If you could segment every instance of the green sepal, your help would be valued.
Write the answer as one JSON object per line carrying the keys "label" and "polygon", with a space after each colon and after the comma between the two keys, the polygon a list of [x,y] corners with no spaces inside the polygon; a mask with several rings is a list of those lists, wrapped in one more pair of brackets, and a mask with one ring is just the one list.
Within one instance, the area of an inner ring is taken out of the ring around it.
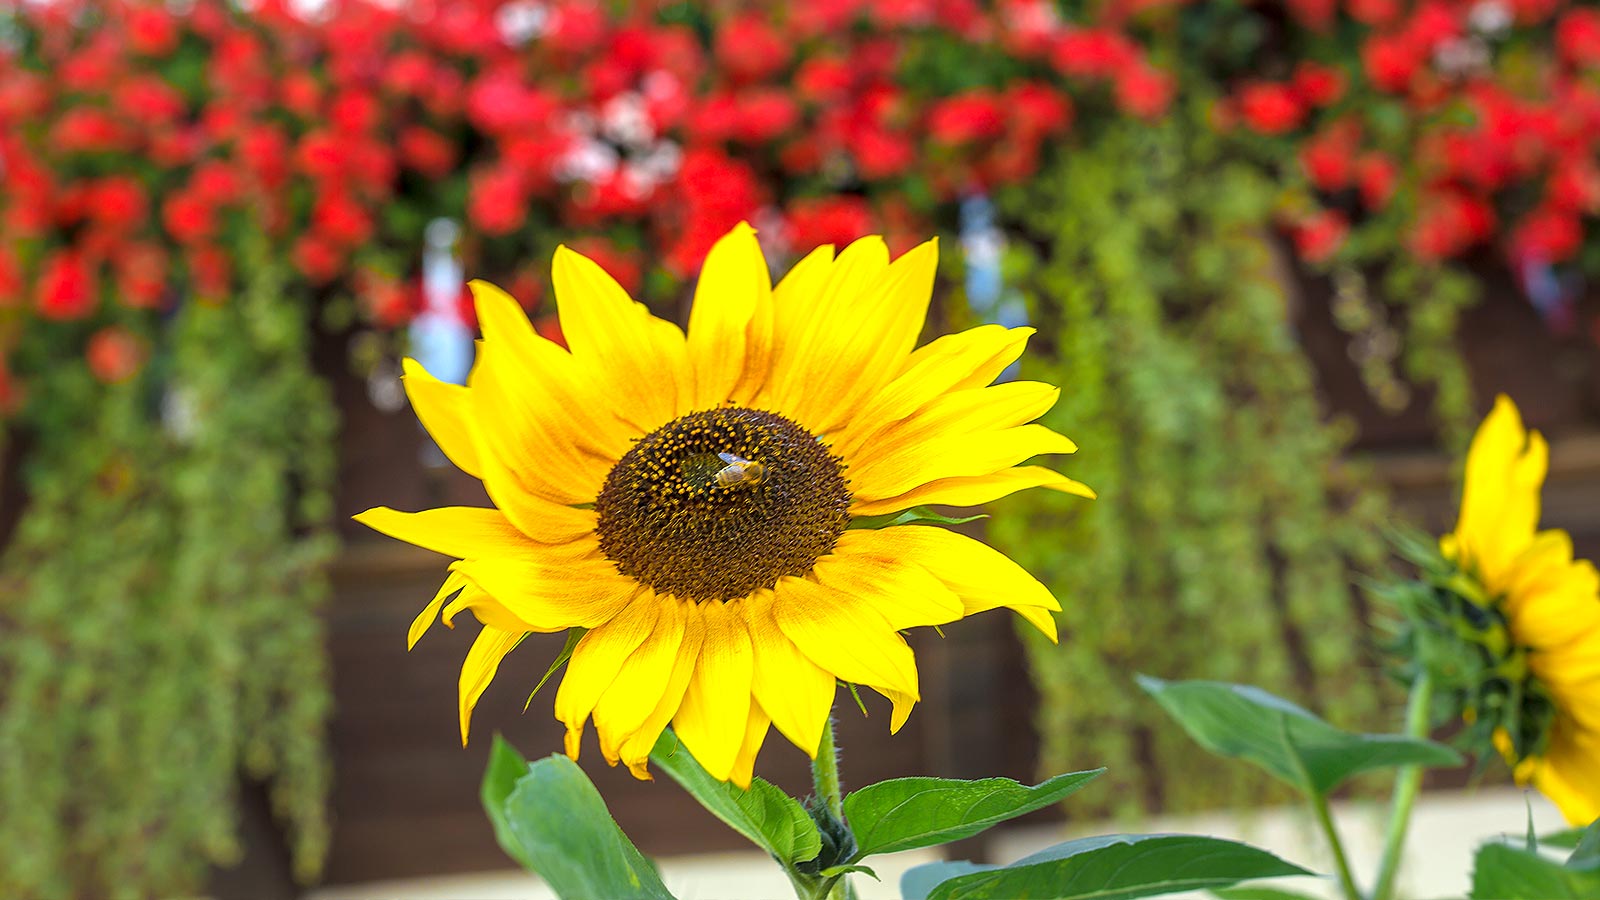
{"label": "green sepal", "polygon": [[719,781],[708,774],[681,743],[670,727],[661,734],[649,758],[715,816],[764,850],[788,869],[817,858],[822,846],[822,839],[807,810],[777,787],[759,778],[753,778],[749,790],[744,790],[729,782]]}
{"label": "green sepal", "polygon": [[578,643],[588,629],[581,627],[573,627],[568,629],[565,643],[562,649],[530,693],[524,707],[524,713],[531,705],[532,699],[557,670],[570,659]]}
{"label": "green sepal", "polygon": [[929,847],[971,837],[1003,821],[1052,805],[1073,793],[1106,770],[1100,769],[1058,775],[1032,787],[1007,778],[992,778],[970,781],[923,777],[898,778],[870,785],[848,794],[844,799],[845,818],[855,836],[857,850],[852,862],[873,854]]}
{"label": "green sepal", "polygon": [[900,512],[876,516],[858,517],[852,519],[849,528],[871,530],[895,526],[919,524],[960,525],[987,518],[985,514],[954,518],[943,515],[925,507],[916,507]]}
{"label": "green sepal", "polygon": [[858,708],[864,717],[869,717],[868,711],[860,695],[856,684],[849,682],[842,682],[847,688]]}
{"label": "green sepal", "polygon": [[[1105,835],[1062,843],[1006,866],[984,868],[969,864],[968,871],[940,882],[925,893],[914,890],[927,882],[916,866],[902,878],[902,893],[908,898],[931,900],[996,900],[1026,896],[1038,900],[1125,900],[1167,893],[1225,888],[1246,880],[1313,874],[1264,850],[1228,840],[1194,835]],[[941,873],[951,871],[951,863],[935,863]]]}

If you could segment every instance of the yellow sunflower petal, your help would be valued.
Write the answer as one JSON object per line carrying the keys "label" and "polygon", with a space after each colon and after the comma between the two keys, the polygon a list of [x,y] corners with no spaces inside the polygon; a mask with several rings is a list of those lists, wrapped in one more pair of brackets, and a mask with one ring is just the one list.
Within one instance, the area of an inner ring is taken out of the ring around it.
{"label": "yellow sunflower petal", "polygon": [[770,276],[753,228],[742,222],[712,247],[702,268],[691,309],[687,346],[693,377],[692,409],[716,408],[733,396],[734,389],[744,380],[747,364],[748,338],[751,321],[771,290]]}
{"label": "yellow sunflower petal", "polygon": [[1060,604],[1046,587],[1019,565],[998,551],[975,539],[941,528],[923,525],[906,525],[881,529],[885,543],[900,546],[902,557],[923,566],[961,598],[967,615],[1001,607],[1011,608],[1053,637],[1054,623],[1048,612],[1061,610]]}
{"label": "yellow sunflower petal", "polygon": [[1026,489],[1042,487],[1090,499],[1096,498],[1095,492],[1087,486],[1047,468],[1036,466],[1007,468],[989,475],[959,477],[935,480],[919,486],[899,496],[873,501],[857,501],[852,506],[852,514],[859,516],[877,516],[920,506],[935,505],[970,507],[982,505]]}
{"label": "yellow sunflower petal", "polygon": [[1517,643],[1537,649],[1554,649],[1586,636],[1600,645],[1600,573],[1586,560],[1574,560],[1570,536],[1565,531],[1551,530],[1540,533],[1506,570],[1503,605]]}
{"label": "yellow sunflower petal", "polygon": [[450,461],[467,474],[481,478],[481,467],[473,436],[471,399],[466,387],[445,383],[435,378],[413,359],[402,359],[402,383],[412,407],[420,422]]}
{"label": "yellow sunflower petal", "polygon": [[991,324],[976,327],[956,334],[942,336],[910,353],[899,375],[863,408],[862,419],[874,422],[893,422],[910,416],[937,398],[949,392],[986,386],[1020,356],[1035,329],[1028,327],[1009,328]]}
{"label": "yellow sunflower petal", "polygon": [[592,716],[604,757],[614,766],[619,762],[621,743],[640,728],[656,709],[668,687],[685,631],[684,615],[681,602],[669,597],[654,596],[653,601],[660,608],[653,632],[628,658],[594,708]]}
{"label": "yellow sunflower petal", "polygon": [[751,687],[753,655],[742,612],[728,608],[730,604],[712,602],[701,606],[705,635],[694,675],[672,722],[678,736],[708,774],[719,780],[728,780],[743,742],[752,704]]}
{"label": "yellow sunflower petal", "polygon": [[1512,401],[1502,394],[1476,433],[1469,450],[1460,515],[1455,532],[1459,548],[1492,592],[1502,591],[1510,562],[1532,541],[1540,513],[1540,491],[1548,466],[1548,448],[1541,434],[1525,430],[1519,412]]}
{"label": "yellow sunflower petal", "polygon": [[742,789],[749,789],[753,776],[753,769],[756,758],[770,728],[771,720],[758,704],[752,704],[744,738],[741,744],[733,767],[730,773],[729,780]]}
{"label": "yellow sunflower petal", "polygon": [[743,603],[754,654],[752,688],[756,701],[783,735],[814,759],[833,705],[837,684],[835,677],[805,656],[779,628],[772,611],[773,592],[763,590]]}
{"label": "yellow sunflower petal", "polygon": [[[843,440],[836,444],[836,450],[848,459],[863,453],[873,456],[888,456],[912,451],[918,444],[948,435],[988,433],[1032,422],[1053,407],[1059,397],[1060,389],[1038,382],[1009,382],[991,387],[953,392],[939,398],[908,418],[857,439],[861,449]],[[852,431],[858,435],[866,433],[858,427]]]}
{"label": "yellow sunflower petal", "polygon": [[446,600],[468,585],[467,579],[459,572],[451,570],[434,597],[414,619],[409,629],[407,647],[408,653],[429,629],[438,616]]}
{"label": "yellow sunflower petal", "polygon": [[594,628],[610,620],[630,601],[638,586],[632,579],[619,575],[613,564],[603,558],[570,562],[523,559],[490,558],[457,563],[461,572],[525,625],[526,630],[547,633],[574,627]]}
{"label": "yellow sunflower petal", "polygon": [[1535,761],[1527,775],[1538,789],[1555,804],[1571,826],[1583,826],[1600,817],[1600,736],[1592,733],[1575,733],[1558,722],[1546,756]]}
{"label": "yellow sunflower petal", "polygon": [[623,739],[617,754],[639,780],[653,780],[647,767],[649,755],[663,731],[679,710],[695,673],[706,630],[701,608],[698,604],[684,602],[680,607],[684,624],[684,631],[667,683],[655,708],[638,729]]}
{"label": "yellow sunflower petal", "polygon": [[897,734],[907,721],[918,699],[915,695],[889,689],[874,687],[871,688],[891,701],[892,707],[890,729],[890,734]]}
{"label": "yellow sunflower petal", "polygon": [[555,717],[566,725],[565,749],[568,756],[577,761],[584,727],[595,706],[623,669],[629,658],[648,638],[656,625],[661,605],[652,591],[639,591],[628,605],[614,617],[584,634],[574,649],[555,699]]}
{"label": "yellow sunflower petal", "polygon": [[492,508],[464,507],[444,507],[412,513],[381,507],[370,509],[352,518],[379,532],[425,549],[460,559],[525,555],[532,549],[533,542],[554,545],[567,544],[594,532],[595,512],[545,503],[539,518],[529,524],[538,534],[529,535],[512,524],[500,510]]}
{"label": "yellow sunflower petal", "polygon": [[484,691],[492,680],[501,661],[520,641],[524,635],[519,632],[508,632],[485,625],[473,643],[463,664],[459,681],[459,701],[460,727],[463,746],[467,745],[471,712]]}
{"label": "yellow sunflower petal", "polygon": [[[525,493],[562,506],[593,501],[614,460],[581,450],[568,413],[561,411],[568,405],[555,395],[538,393],[516,378],[516,368],[499,363],[511,353],[507,346],[485,343],[471,380],[484,485],[497,505],[506,509],[509,501]],[[506,511],[516,522],[523,523],[510,508]]]}
{"label": "yellow sunflower petal", "polygon": [[926,569],[895,540],[894,529],[848,531],[838,539],[833,551],[816,562],[813,574],[816,581],[877,610],[894,630],[945,624],[963,617],[963,601]]}
{"label": "yellow sunflower petal", "polygon": [[821,668],[846,681],[899,691],[915,698],[920,697],[914,656],[909,646],[878,612],[839,592],[803,578],[787,577],[780,580],[774,592],[773,615],[781,631],[809,658]]}
{"label": "yellow sunflower petal", "polygon": [[685,336],[675,325],[652,316],[646,307],[632,300],[608,273],[589,259],[563,246],[557,249],[553,264],[553,282],[561,325],[571,351],[589,377],[606,388],[622,417],[644,434],[684,412],[691,395]]}
{"label": "yellow sunflower petal", "polygon": [[604,457],[616,459],[626,452],[639,433],[618,418],[602,393],[582,380],[580,368],[566,349],[536,332],[518,302],[499,288],[479,279],[469,283],[486,346],[494,348],[493,363],[507,370],[503,380],[519,387],[511,399],[515,402],[533,402],[537,414],[555,420],[552,432],[569,435],[575,442]]}
{"label": "yellow sunflower petal", "polygon": [[869,456],[854,465],[850,473],[852,491],[860,502],[869,502],[898,496],[930,482],[946,478],[985,475],[1013,466],[1036,455],[1074,453],[1077,448],[1071,440],[1041,425],[1031,424],[997,431],[934,437],[885,456]]}

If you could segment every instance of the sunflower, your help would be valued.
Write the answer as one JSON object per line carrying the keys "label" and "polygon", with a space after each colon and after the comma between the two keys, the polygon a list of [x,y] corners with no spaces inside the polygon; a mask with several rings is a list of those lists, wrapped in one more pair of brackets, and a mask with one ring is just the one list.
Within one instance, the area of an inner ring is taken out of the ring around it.
{"label": "sunflower", "polygon": [[479,358],[465,387],[442,383],[406,359],[405,389],[423,425],[457,467],[482,480],[495,508],[450,507],[409,513],[378,507],[355,517],[378,532],[457,558],[440,590],[411,626],[412,646],[440,615],[447,626],[465,609],[483,623],[460,672],[460,726],[465,744],[471,711],[503,659],[528,633],[579,632],[553,705],[575,760],[586,723],[593,719],[604,758],[647,780],[647,755],[668,723],[711,776],[744,785],[771,726],[815,759],[839,681],[870,687],[892,702],[891,731],[898,731],[919,699],[918,668],[901,631],[1009,607],[1054,640],[1057,602],[1044,586],[1004,555],[970,537],[928,524],[880,524],[892,514],[927,504],[974,506],[1035,486],[1092,498],[1090,489],[1045,467],[1017,465],[1037,455],[1072,453],[1073,442],[1034,421],[1056,403],[1058,388],[1035,382],[990,383],[1019,356],[1033,329],[985,325],[915,347],[930,300],[938,244],[930,240],[892,261],[881,237],[862,238],[837,255],[827,246],[804,256],[774,288],[753,229],[740,224],[710,250],[696,288],[687,333],[635,302],[594,262],[564,247],[554,253],[553,282],[566,348],[535,333],[515,300],[483,281],[471,285],[483,334]]}
{"label": "sunflower", "polygon": [[1586,824],[1600,817],[1600,576],[1588,560],[1574,560],[1571,537],[1562,530],[1538,531],[1541,487],[1547,471],[1548,447],[1540,433],[1527,431],[1513,402],[1502,394],[1476,434],[1469,449],[1460,515],[1455,531],[1441,539],[1441,552],[1481,585],[1508,637],[1498,673],[1510,673],[1518,703],[1518,715],[1494,729],[1493,740],[1512,764],[1518,783],[1531,783],[1555,803],[1572,824]]}

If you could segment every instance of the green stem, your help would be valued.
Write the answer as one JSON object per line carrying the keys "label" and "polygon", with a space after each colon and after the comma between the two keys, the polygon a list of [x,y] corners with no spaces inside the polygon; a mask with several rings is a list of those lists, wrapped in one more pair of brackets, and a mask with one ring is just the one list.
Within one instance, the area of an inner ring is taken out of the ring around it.
{"label": "green stem", "polygon": [[814,789],[815,794],[824,801],[835,818],[843,819],[842,802],[842,792],[838,769],[838,754],[835,742],[834,729],[834,719],[829,715],[812,769]]}
{"label": "green stem", "polygon": [[1326,795],[1317,791],[1311,791],[1310,798],[1317,820],[1325,835],[1333,855],[1342,889],[1346,900],[1364,900],[1355,883],[1343,845],[1331,816]]}
{"label": "green stem", "polygon": [[[1412,765],[1401,768],[1397,776],[1391,806],[1391,815],[1379,870],[1372,894],[1373,900],[1392,900],[1412,811],[1421,785],[1423,770],[1421,766]],[[1429,716],[1432,696],[1432,686],[1428,673],[1424,670],[1413,682],[1407,709],[1406,736],[1422,739],[1428,737],[1430,722]]]}
{"label": "green stem", "polygon": [[[829,715],[812,769],[814,792],[825,804],[834,818],[843,821],[842,791],[838,767],[838,753],[835,741],[833,716]],[[834,900],[855,900],[856,894],[847,874],[829,883],[832,887],[826,894]]]}

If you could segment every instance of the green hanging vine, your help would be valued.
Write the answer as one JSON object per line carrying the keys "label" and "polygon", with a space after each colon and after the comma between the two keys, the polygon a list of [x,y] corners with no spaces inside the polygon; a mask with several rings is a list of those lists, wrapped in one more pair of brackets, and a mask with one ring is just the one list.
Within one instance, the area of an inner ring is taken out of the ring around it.
{"label": "green hanging vine", "polygon": [[159,339],[169,349],[142,379],[107,389],[87,373],[43,382],[63,396],[42,398],[33,408],[77,420],[36,429],[23,474],[29,502],[0,566],[0,593],[16,599],[0,612],[0,746],[9,748],[0,777],[0,883],[12,897],[143,897],[197,892],[210,866],[239,859],[236,794],[240,776],[270,781],[274,810],[289,826],[297,875],[314,877],[329,841],[324,809],[328,780],[323,733],[329,702],[319,609],[327,590],[322,571],[335,546],[330,530],[336,416],[327,387],[310,369],[307,305],[284,301],[282,263],[248,259],[246,289],[223,305],[186,304]]}
{"label": "green hanging vine", "polygon": [[1053,771],[1098,758],[1135,761],[1112,771],[1107,813],[1203,808],[1271,796],[1272,787],[1239,767],[1218,768],[1195,756],[1183,735],[1165,726],[1158,708],[1134,699],[1133,673],[1296,686],[1294,693],[1341,724],[1356,726],[1372,722],[1384,686],[1366,655],[1367,632],[1351,589],[1351,570],[1374,567],[1384,552],[1374,524],[1384,516],[1385,502],[1337,459],[1348,435],[1321,420],[1310,365],[1296,343],[1267,232],[1275,189],[1256,168],[1222,160],[1214,136],[1177,116],[1160,126],[1119,125],[1068,151],[1026,194],[1000,198],[1027,246],[1010,260],[1040,332],[1023,362],[1023,376],[1063,384],[1063,399],[1048,419],[1082,446],[1069,471],[1100,491],[1096,503],[1076,506],[1042,494],[1011,499],[991,531],[998,545],[1051,585],[1064,604],[1060,646],[1029,639],[1029,653],[1041,698],[1042,769]]}

